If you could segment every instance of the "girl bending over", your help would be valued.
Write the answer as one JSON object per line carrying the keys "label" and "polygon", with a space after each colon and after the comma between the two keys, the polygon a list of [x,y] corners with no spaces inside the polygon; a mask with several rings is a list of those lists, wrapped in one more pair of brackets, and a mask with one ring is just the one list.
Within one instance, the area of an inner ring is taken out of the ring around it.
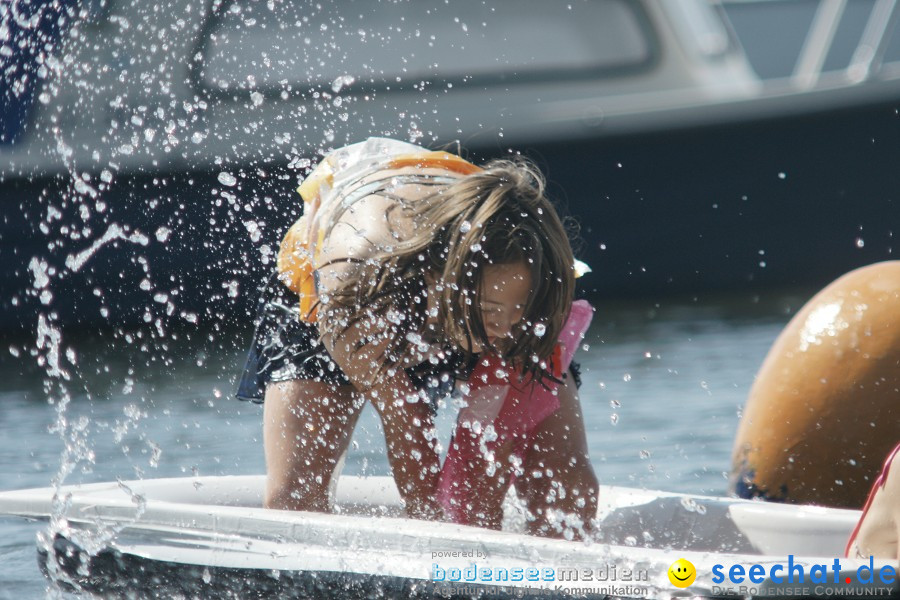
{"label": "girl bending over", "polygon": [[[370,401],[383,423],[390,467],[410,518],[445,519],[499,529],[502,501],[513,480],[528,509],[532,534],[560,535],[554,510],[585,524],[595,515],[597,481],[590,465],[577,389],[577,364],[568,365],[561,346],[568,345],[569,360],[587,321],[570,326],[575,276],[573,255],[564,227],[545,194],[542,176],[522,161],[498,160],[479,167],[456,156],[389,139],[371,139],[330,153],[298,189],[305,202],[304,213],[283,240],[277,270],[261,299],[259,321],[237,396],[264,402],[264,442],[267,470],[265,507],[328,512],[334,482],[362,407]],[[450,453],[456,452],[454,474],[443,473],[433,422],[436,400],[455,388],[467,398],[466,421],[457,427]],[[479,448],[477,460],[464,460],[467,449]]]}

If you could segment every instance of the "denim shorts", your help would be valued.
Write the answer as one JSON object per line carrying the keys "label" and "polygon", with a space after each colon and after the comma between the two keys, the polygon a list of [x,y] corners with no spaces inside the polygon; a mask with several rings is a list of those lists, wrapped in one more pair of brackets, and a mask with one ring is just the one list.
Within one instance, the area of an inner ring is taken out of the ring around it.
{"label": "denim shorts", "polygon": [[[299,309],[296,295],[281,283],[277,275],[273,275],[264,287],[259,302],[254,335],[236,393],[238,399],[259,403],[263,402],[267,383],[299,379],[330,383],[339,386],[352,384],[318,339],[319,334],[316,325],[299,320]],[[467,360],[462,353],[446,351],[436,360],[404,369],[415,387],[426,392],[433,402],[452,393],[458,381],[466,381],[477,362],[477,354]],[[581,385],[579,364],[573,361],[569,369],[577,386]]]}

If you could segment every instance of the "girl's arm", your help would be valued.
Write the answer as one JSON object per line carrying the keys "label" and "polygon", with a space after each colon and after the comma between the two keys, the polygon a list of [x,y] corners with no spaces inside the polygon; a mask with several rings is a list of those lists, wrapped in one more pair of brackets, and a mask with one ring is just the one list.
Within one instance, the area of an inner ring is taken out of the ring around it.
{"label": "girl's arm", "polygon": [[[336,333],[320,324],[326,349],[357,389],[370,400],[380,416],[384,429],[389,461],[396,484],[405,504],[408,516],[423,519],[441,519],[440,508],[434,496],[440,472],[440,465],[432,414],[427,402],[423,400],[402,368],[382,369],[385,347],[389,341],[383,332],[373,340],[376,324],[367,319],[356,323],[343,332],[339,327]],[[327,311],[322,311],[319,318],[330,316]]]}
{"label": "girl's arm", "polygon": [[389,461],[396,484],[404,500],[408,517],[441,520],[442,513],[435,494],[440,473],[440,463],[435,432],[431,410],[425,401],[409,402],[405,399],[409,397],[417,398],[417,391],[402,368],[396,376],[384,379],[370,389],[368,395],[379,414],[384,428]]}
{"label": "girl's arm", "polygon": [[440,465],[431,409],[421,398],[402,367],[387,369],[385,352],[391,340],[390,325],[383,315],[373,314],[357,321],[345,329],[348,310],[329,305],[326,299],[330,292],[345,282],[359,277],[361,271],[359,262],[397,243],[396,224],[388,224],[389,200],[376,196],[370,196],[359,201],[343,215],[324,245],[320,258],[322,266],[318,269],[320,306],[318,321],[323,343],[331,356],[360,393],[364,394],[377,410],[384,428],[389,460],[395,480],[410,517],[431,519],[439,518],[441,513],[434,495],[440,471]]}

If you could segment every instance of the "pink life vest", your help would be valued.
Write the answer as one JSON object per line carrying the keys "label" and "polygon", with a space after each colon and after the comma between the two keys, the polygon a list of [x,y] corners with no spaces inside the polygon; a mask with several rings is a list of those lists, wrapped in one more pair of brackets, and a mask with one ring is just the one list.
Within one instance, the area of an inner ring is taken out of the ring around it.
{"label": "pink life vest", "polygon": [[[532,381],[517,382],[518,375],[511,365],[505,365],[497,356],[481,359],[467,382],[466,406],[460,410],[455,431],[439,478],[437,498],[450,520],[462,524],[470,524],[465,506],[466,496],[478,487],[465,484],[484,476],[489,464],[487,458],[493,450],[513,439],[513,455],[524,461],[529,440],[542,421],[559,408],[559,399],[555,392],[558,384],[550,382],[547,388]],[[574,302],[559,339],[553,365],[555,374],[560,375],[567,372],[573,357],[591,322],[593,309],[587,301],[579,300]]]}

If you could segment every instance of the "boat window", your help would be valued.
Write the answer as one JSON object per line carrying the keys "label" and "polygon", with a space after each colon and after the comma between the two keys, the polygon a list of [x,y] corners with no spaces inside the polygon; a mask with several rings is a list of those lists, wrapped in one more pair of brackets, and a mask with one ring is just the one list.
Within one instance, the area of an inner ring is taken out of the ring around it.
{"label": "boat window", "polygon": [[874,7],[876,0],[850,0],[845,6],[834,35],[832,43],[822,69],[824,71],[834,71],[846,69],[850,65],[851,59],[859,43]]}
{"label": "boat window", "polygon": [[[732,1],[723,3],[727,15],[738,34],[748,60],[761,79],[784,77],[792,75],[819,5],[819,0],[770,0],[766,1]],[[744,32],[752,32],[754,35],[740,35]]]}
{"label": "boat window", "polygon": [[895,0],[720,0],[727,16],[737,35],[753,68],[762,79],[794,78],[801,87],[813,86],[820,76],[829,76],[832,83],[847,80],[855,82],[874,76],[884,64],[900,62],[900,30],[897,25],[900,7]]}
{"label": "boat window", "polygon": [[883,63],[900,63],[900,19],[894,18],[892,31],[889,32],[890,37],[885,49],[883,59]]}
{"label": "boat window", "polygon": [[639,3],[622,0],[600,0],[560,3],[543,0],[512,0],[490,3],[467,0],[447,3],[421,0],[372,2],[345,0],[314,5],[304,2],[222,2],[209,22],[200,54],[199,84],[205,87],[224,90],[295,87],[301,89],[335,87],[365,92],[370,89],[405,89],[423,85],[479,85],[589,76],[612,76],[644,69],[654,58],[655,43],[652,29]]}

